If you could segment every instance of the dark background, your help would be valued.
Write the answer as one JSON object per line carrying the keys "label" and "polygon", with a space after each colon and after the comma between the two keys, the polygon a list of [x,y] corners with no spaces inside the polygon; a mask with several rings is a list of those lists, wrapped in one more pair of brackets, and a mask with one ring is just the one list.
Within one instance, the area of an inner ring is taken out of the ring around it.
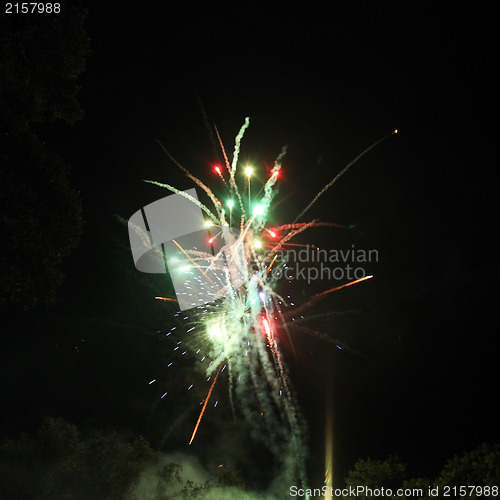
{"label": "dark background", "polygon": [[[333,383],[335,478],[341,481],[358,458],[399,454],[409,465],[410,475],[436,476],[447,458],[480,444],[499,442],[498,388],[497,263],[496,157],[497,121],[496,42],[497,8],[437,6],[429,2],[335,2],[327,8],[297,7],[148,6],[137,2],[88,2],[87,30],[92,50],[85,73],[79,78],[84,119],[71,126],[56,123],[41,129],[39,134],[72,166],[71,181],[83,199],[85,230],[81,244],[63,266],[67,277],[55,306],[4,310],[6,327],[2,344],[2,429],[8,434],[35,429],[44,415],[61,416],[74,423],[145,435],[161,450],[179,450],[204,458],[210,449],[235,458],[226,421],[228,402],[220,383],[221,409],[214,409],[200,429],[198,448],[184,447],[199,411],[196,398],[206,392],[204,385],[192,400],[180,393],[173,402],[159,399],[165,386],[183,386],[200,375],[185,361],[172,376],[164,370],[173,348],[155,332],[173,326],[172,307],[153,298],[171,292],[168,278],[142,275],[132,265],[126,227],[118,221],[168,193],[141,181],[149,178],[184,188],[193,187],[155,142],[159,140],[177,160],[220,192],[221,184],[210,168],[216,159],[202,112],[217,126],[229,154],[246,115],[251,121],[242,144],[241,160],[269,167],[286,143],[289,151],[283,162],[282,193],[291,196],[276,210],[276,224],[290,222],[320,189],[366,147],[395,129],[399,130],[361,160],[322,197],[306,217],[339,223],[351,229],[323,229],[301,239],[328,247],[377,248],[380,261],[370,266],[375,279],[337,292],[308,313],[311,325],[347,347],[340,350],[333,344],[291,329],[296,355],[286,343],[283,349],[309,430],[311,485],[322,485],[326,381]],[[243,477],[266,476],[252,456],[249,450]],[[302,284],[289,286],[297,303],[310,293]],[[311,287],[312,294],[331,285],[322,282]],[[156,378],[164,385],[157,388],[147,382]]]}

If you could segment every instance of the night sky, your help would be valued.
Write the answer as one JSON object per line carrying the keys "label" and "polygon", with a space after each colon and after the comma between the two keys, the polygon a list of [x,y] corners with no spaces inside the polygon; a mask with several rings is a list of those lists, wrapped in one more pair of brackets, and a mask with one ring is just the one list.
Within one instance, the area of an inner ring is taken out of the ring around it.
{"label": "night sky", "polygon": [[[89,2],[86,26],[92,51],[80,80],[79,100],[86,116],[74,125],[55,123],[39,130],[47,144],[71,165],[71,183],[81,194],[85,224],[83,239],[63,265],[66,278],[54,306],[39,306],[28,311],[16,306],[4,308],[1,355],[2,433],[11,435],[35,429],[45,415],[60,416],[80,426],[115,430],[126,435],[145,435],[158,450],[196,455],[208,467],[212,456],[237,463],[251,484],[265,483],[266,473],[256,446],[237,450],[231,439],[242,441],[227,400],[227,382],[219,385],[220,406],[211,409],[193,447],[186,446],[206,390],[203,384],[194,396],[180,388],[170,401],[159,399],[163,389],[203,380],[190,361],[179,361],[175,373],[164,370],[173,345],[155,332],[172,327],[174,307],[153,298],[173,292],[168,277],[142,274],[135,269],[128,245],[128,230],[122,222],[143,206],[169,193],[142,180],[159,180],[186,189],[194,186],[163,153],[158,140],[174,157],[222,195],[221,183],[210,167],[217,161],[203,116],[217,126],[227,151],[232,153],[234,138],[248,115],[251,124],[242,142],[241,162],[251,161],[264,174],[286,143],[280,196],[289,196],[276,210],[275,224],[291,222],[325,184],[369,145],[398,128],[398,134],[388,138],[354,165],[313,207],[306,218],[338,223],[345,228],[322,228],[303,235],[299,241],[325,247],[378,249],[380,259],[368,267],[374,279],[337,292],[304,314],[310,325],[345,347],[290,329],[294,347],[283,341],[283,352],[309,431],[309,479],[314,486],[322,485],[326,386],[330,380],[333,388],[335,478],[340,482],[358,458],[381,458],[395,453],[408,463],[410,475],[436,477],[446,459],[483,443],[499,443],[497,288],[498,261],[496,187],[498,124],[496,33],[499,8],[437,6],[432,2],[332,2],[330,8],[223,6],[152,7],[136,2]],[[308,285],[292,283],[286,291],[298,302],[332,285],[326,282]],[[147,384],[157,378],[161,387]]]}

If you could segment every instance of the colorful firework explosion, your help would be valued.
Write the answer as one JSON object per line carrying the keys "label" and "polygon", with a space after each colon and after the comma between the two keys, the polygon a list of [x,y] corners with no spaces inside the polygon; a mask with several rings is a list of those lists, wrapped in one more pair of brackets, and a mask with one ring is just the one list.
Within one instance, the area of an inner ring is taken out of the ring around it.
{"label": "colorful firework explosion", "polygon": [[[222,182],[226,192],[224,202],[205,184],[193,175],[166,152],[172,160],[210,199],[211,206],[204,205],[195,197],[170,185],[149,181],[189,200],[200,208],[206,215],[208,251],[184,247],[174,240],[179,256],[175,257],[178,269],[184,271],[186,281],[200,281],[199,287],[212,287],[212,302],[194,308],[183,317],[194,325],[185,332],[191,336],[195,336],[203,347],[192,352],[205,366],[207,380],[211,385],[189,441],[190,445],[195,438],[215,385],[222,372],[227,371],[229,384],[229,397],[234,414],[235,407],[253,429],[253,436],[258,437],[283,465],[282,476],[291,484],[297,480],[305,485],[306,479],[305,469],[306,451],[303,422],[294,394],[280,348],[280,341],[285,335],[290,339],[289,323],[290,311],[297,313],[336,290],[370,278],[366,276],[314,295],[298,306],[282,295],[277,284],[287,260],[277,258],[279,251],[292,244],[290,240],[311,227],[335,225],[314,220],[307,222],[298,222],[324,192],[328,189],[358,160],[375,146],[397,131],[377,141],[359,155],[322,189],[292,223],[274,227],[268,225],[270,211],[277,192],[277,185],[286,151],[285,146],[274,163],[266,181],[253,196],[252,167],[241,168],[238,161],[241,141],[250,121],[247,117],[236,138],[231,164],[217,131],[225,166],[217,165],[212,168]],[[174,349],[184,353],[180,340]],[[162,300],[175,301],[171,298],[155,297]],[[165,334],[171,335],[176,327]]]}

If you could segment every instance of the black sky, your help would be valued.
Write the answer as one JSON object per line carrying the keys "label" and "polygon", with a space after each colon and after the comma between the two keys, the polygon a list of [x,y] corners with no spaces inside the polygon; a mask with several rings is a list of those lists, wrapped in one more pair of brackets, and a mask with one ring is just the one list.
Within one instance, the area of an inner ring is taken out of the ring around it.
{"label": "black sky", "polygon": [[[93,48],[79,93],[86,118],[73,126],[55,126],[45,132],[47,142],[72,165],[72,184],[81,191],[87,228],[82,243],[66,265],[67,276],[59,305],[16,318],[12,340],[6,342],[2,388],[8,411],[3,420],[8,433],[31,428],[46,414],[58,414],[78,423],[141,432],[168,449],[172,442],[165,437],[173,410],[158,407],[157,396],[146,383],[160,372],[171,347],[159,343],[154,333],[169,324],[169,309],[151,299],[170,285],[137,272],[128,253],[127,231],[114,216],[126,217],[166,193],[141,181],[145,179],[165,181],[183,188],[192,187],[158,147],[157,139],[184,165],[214,184],[209,168],[215,158],[200,108],[200,100],[211,123],[216,123],[229,152],[246,115],[251,124],[243,142],[242,157],[270,165],[285,143],[289,147],[284,163],[283,193],[294,193],[278,212],[288,223],[335,174],[370,144],[395,129],[400,131],[363,158],[318,203],[308,215],[352,227],[351,231],[333,230],[311,235],[317,242],[379,249],[380,260],[373,268],[374,280],[339,292],[310,313],[338,311],[328,320],[311,319],[312,324],[351,347],[352,352],[297,333],[296,356],[285,348],[298,398],[310,428],[310,477],[321,482],[326,378],[333,379],[337,476],[342,479],[358,457],[382,458],[397,453],[410,464],[410,473],[434,476],[448,457],[484,442],[498,442],[498,335],[495,279],[498,271],[496,232],[497,59],[495,49],[498,8],[437,6],[432,2],[338,2],[329,7],[257,7],[175,6],[154,7],[134,2],[89,2],[87,27]],[[191,414],[181,428],[191,428]]]}

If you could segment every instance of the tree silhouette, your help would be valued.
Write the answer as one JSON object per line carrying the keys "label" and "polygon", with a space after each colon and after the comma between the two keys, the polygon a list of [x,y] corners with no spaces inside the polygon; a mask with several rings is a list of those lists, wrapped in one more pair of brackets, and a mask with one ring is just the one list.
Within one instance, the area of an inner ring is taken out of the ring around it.
{"label": "tree silhouette", "polygon": [[39,136],[40,128],[58,119],[71,124],[84,115],[76,98],[78,90],[77,79],[84,70],[89,48],[89,41],[84,28],[85,11],[77,1],[70,6],[65,4],[60,14],[48,16],[4,16],[0,39],[0,264],[3,273],[0,279],[0,304],[19,303],[28,308],[38,303],[48,304],[54,301],[56,289],[62,280],[61,263],[78,243],[82,230],[81,204],[78,193],[70,184],[68,178],[69,168],[57,154],[49,150]]}
{"label": "tree silhouette", "polygon": [[200,483],[183,478],[181,465],[166,461],[161,453],[153,449],[147,441],[141,437],[131,440],[123,439],[115,433],[90,432],[84,435],[74,426],[61,419],[46,418],[40,428],[32,435],[23,434],[18,439],[5,439],[0,446],[0,472],[1,498],[7,500],[143,500],[147,498],[154,500],[178,500],[204,498],[207,493],[221,490],[242,491],[245,487],[238,474],[231,469],[221,468],[207,481]]}
{"label": "tree silhouette", "polygon": [[[345,482],[347,487],[365,486],[373,489],[382,488],[395,490],[402,487],[403,483],[406,478],[406,464],[401,461],[398,456],[391,456],[384,461],[376,460],[370,458],[358,460],[355,464],[354,469],[349,472]],[[366,498],[361,494],[359,498]]]}
{"label": "tree silhouette", "polygon": [[[466,452],[459,456],[457,455],[447,461],[440,475],[434,483],[440,487],[440,492],[443,486],[459,486],[463,485],[480,486],[500,486],[500,444],[488,445],[484,443],[471,451]],[[470,498],[476,498],[473,494]]]}
{"label": "tree silhouette", "polygon": [[[373,489],[379,488],[392,489],[393,498],[444,498],[456,497],[467,498],[480,498],[493,497],[499,492],[491,488],[500,486],[500,448],[499,444],[491,445],[482,444],[473,450],[454,457],[446,462],[439,476],[434,480],[422,478],[406,478],[406,465],[397,457],[390,457],[384,461],[368,459],[361,459],[356,462],[353,470],[349,471],[346,481],[348,487],[366,486]],[[396,494],[398,489],[401,489],[400,494]],[[360,494],[359,498],[366,498]],[[452,487],[457,487],[456,492]],[[433,495],[429,494],[432,489]]]}

